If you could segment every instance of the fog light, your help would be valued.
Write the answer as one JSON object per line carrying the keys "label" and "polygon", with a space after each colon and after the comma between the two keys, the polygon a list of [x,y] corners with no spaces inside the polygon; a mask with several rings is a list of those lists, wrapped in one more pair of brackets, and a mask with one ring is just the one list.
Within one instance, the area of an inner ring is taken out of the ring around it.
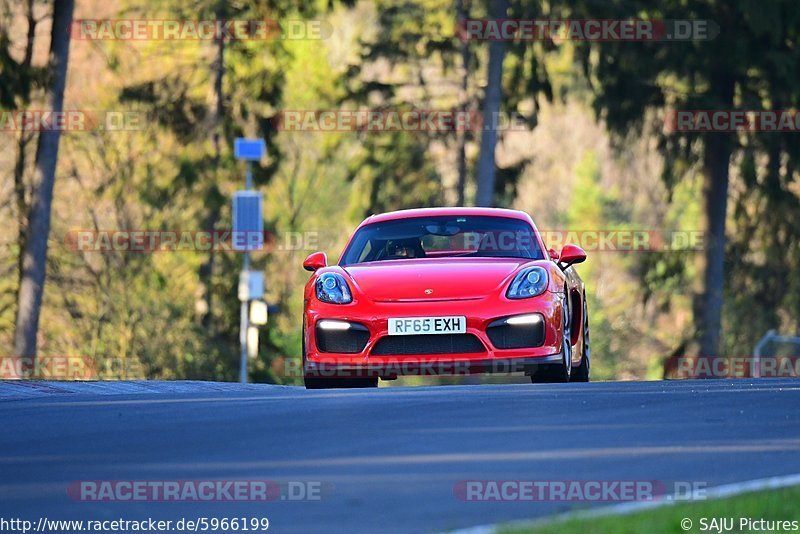
{"label": "fog light", "polygon": [[541,320],[539,314],[527,314],[525,315],[521,315],[508,318],[505,322],[509,325],[520,325],[533,324]]}
{"label": "fog light", "polygon": [[351,328],[351,324],[347,321],[331,320],[320,320],[317,324],[318,327],[324,330],[348,330]]}

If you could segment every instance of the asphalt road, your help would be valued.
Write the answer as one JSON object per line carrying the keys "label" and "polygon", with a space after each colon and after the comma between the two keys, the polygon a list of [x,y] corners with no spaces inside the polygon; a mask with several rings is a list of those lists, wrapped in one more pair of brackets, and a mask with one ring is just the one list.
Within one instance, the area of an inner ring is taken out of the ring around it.
{"label": "asphalt road", "polygon": [[[431,532],[547,515],[597,503],[581,502],[474,502],[459,499],[454,488],[462,480],[624,480],[693,481],[713,485],[800,472],[800,381],[778,379],[765,380],[644,382],[538,385],[527,384],[322,391],[263,385],[166,384],[136,385],[109,393],[100,385],[75,386],[68,392],[47,384],[0,384],[0,518],[101,519],[268,517],[272,532]],[[320,492],[319,500],[252,502],[83,502],[67,493],[71,483],[89,480],[213,480],[271,480],[284,489],[289,481],[309,483]],[[30,398],[14,393],[30,390]]]}

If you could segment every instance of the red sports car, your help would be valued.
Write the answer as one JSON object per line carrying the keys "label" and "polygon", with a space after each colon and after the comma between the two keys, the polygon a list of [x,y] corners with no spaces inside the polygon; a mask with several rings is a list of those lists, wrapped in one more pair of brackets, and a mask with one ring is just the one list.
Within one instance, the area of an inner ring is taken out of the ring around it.
{"label": "red sports car", "polygon": [[377,386],[378,378],[388,380],[407,375],[525,372],[535,382],[589,381],[590,368],[589,332],[584,284],[572,265],[585,261],[586,253],[576,245],[565,245],[561,251],[547,250],[533,221],[525,212],[487,208],[435,208],[398,211],[368,217],[355,231],[342,254],[338,265],[329,265],[324,252],[311,253],[302,266],[313,273],[305,288],[303,327],[303,367],[306,388]]}

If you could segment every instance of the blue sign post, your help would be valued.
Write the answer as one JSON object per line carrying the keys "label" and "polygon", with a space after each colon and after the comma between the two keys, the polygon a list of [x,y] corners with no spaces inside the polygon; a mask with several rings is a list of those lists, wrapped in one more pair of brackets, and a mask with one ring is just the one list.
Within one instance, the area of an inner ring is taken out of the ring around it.
{"label": "blue sign post", "polygon": [[236,192],[233,201],[233,220],[232,249],[244,252],[243,265],[239,283],[239,297],[241,301],[240,334],[241,353],[240,358],[240,383],[247,383],[249,313],[250,301],[263,297],[263,272],[250,272],[250,251],[260,249],[263,245],[263,199],[261,193],[252,190],[252,162],[261,160],[267,151],[264,139],[256,139],[236,138],[234,144],[234,158],[246,161],[246,177],[245,190]]}
{"label": "blue sign post", "polygon": [[258,161],[262,159],[266,151],[265,141],[262,139],[258,139],[236,138],[234,144],[234,155],[235,159],[250,161]]}
{"label": "blue sign post", "polygon": [[232,248],[238,251],[246,251],[257,250],[263,247],[264,240],[263,225],[263,199],[260,192],[247,190],[234,193],[232,213],[233,217]]}

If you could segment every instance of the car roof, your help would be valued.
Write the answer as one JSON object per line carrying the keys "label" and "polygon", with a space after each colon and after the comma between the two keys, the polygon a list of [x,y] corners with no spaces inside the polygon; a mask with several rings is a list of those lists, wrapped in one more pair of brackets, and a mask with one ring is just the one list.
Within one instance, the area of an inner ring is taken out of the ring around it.
{"label": "car roof", "polygon": [[434,216],[489,216],[510,218],[522,220],[532,224],[532,220],[528,214],[524,212],[516,210],[500,208],[474,207],[438,207],[436,208],[420,208],[395,211],[373,215],[364,220],[359,226],[381,222],[419,217]]}

